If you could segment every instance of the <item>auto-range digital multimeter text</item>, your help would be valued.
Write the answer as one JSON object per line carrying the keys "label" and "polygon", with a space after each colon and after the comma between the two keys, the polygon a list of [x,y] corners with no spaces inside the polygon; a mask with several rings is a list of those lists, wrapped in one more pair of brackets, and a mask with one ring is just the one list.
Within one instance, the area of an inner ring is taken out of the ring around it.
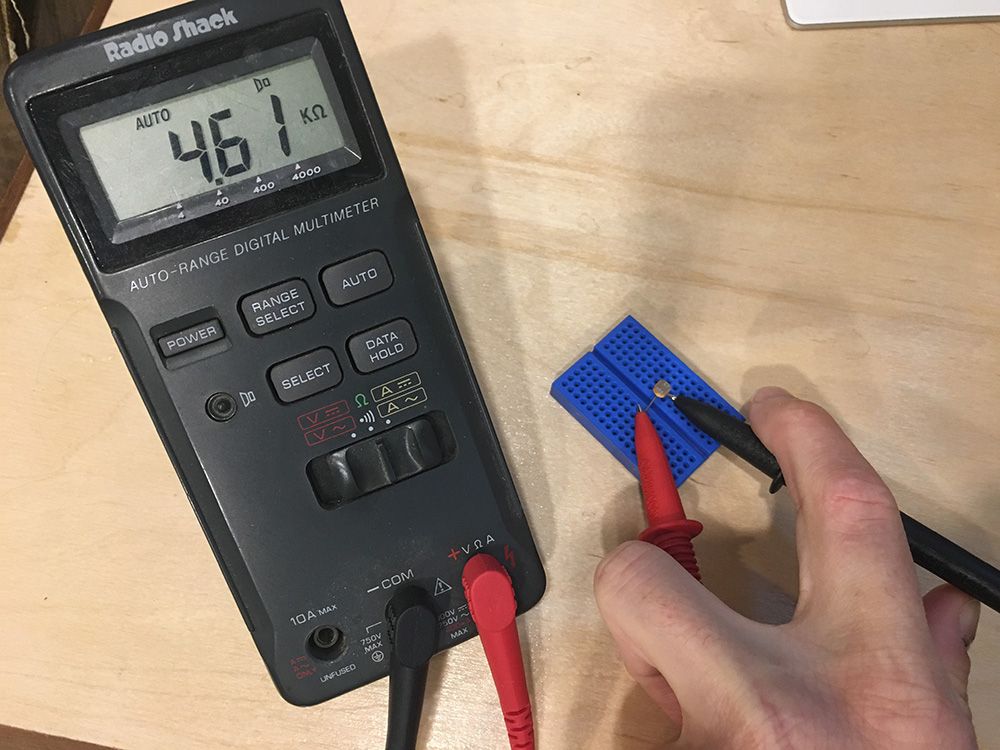
{"label": "auto-range digital multimeter text", "polygon": [[462,642],[476,633],[460,593],[460,570],[469,556],[485,550],[506,561],[522,612],[540,599],[545,579],[527,523],[439,281],[425,238],[342,9],[335,0],[245,0],[225,3],[195,2],[100,32],[57,49],[28,55],[12,66],[4,89],[17,123],[265,662],[283,697],[297,704],[314,704],[387,674],[385,605],[398,585],[421,585],[431,594],[441,619],[440,648]]}

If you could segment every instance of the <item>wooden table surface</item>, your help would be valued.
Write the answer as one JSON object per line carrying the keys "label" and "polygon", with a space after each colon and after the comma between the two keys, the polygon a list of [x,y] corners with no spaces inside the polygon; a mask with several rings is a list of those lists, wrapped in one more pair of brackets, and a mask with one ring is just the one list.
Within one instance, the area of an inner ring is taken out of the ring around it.
{"label": "wooden table surface", "polygon": [[[779,0],[578,2],[574,0],[487,2],[349,0],[347,9],[516,478],[550,577],[546,598],[521,621],[529,649],[540,748],[628,750],[661,746],[665,732],[656,711],[625,674],[592,603],[591,577],[600,556],[642,528],[634,479],[547,395],[552,379],[627,313],[633,313],[737,404],[763,384],[778,383],[828,406],[889,481],[902,507],[986,558],[1000,560],[1000,127],[1000,24],[796,32],[785,26]],[[0,249],[0,499],[0,723],[120,749],[327,748],[371,750],[382,743],[387,685],[379,683],[312,710],[286,706],[274,691],[41,186],[35,178]],[[718,454],[683,489],[691,512],[708,526],[698,545],[708,586],[739,611],[771,622],[789,616],[796,587],[793,516],[787,498],[769,499],[760,478]],[[436,660],[424,732],[428,749],[501,748],[506,744],[481,650],[473,641]],[[984,748],[1000,748],[1000,617],[986,610],[975,646],[971,698]],[[169,4],[160,0],[115,0],[108,21],[119,22]]]}

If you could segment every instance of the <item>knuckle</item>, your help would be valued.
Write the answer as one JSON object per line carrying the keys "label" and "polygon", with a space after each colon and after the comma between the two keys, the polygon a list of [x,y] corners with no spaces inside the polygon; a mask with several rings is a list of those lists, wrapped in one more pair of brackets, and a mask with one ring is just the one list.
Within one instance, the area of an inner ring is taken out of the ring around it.
{"label": "knuckle", "polygon": [[898,510],[896,502],[891,492],[881,479],[869,467],[838,470],[823,483],[821,501],[824,506],[824,511],[833,515],[847,514],[852,517],[861,514],[873,518],[891,518]]}
{"label": "knuckle", "polygon": [[649,544],[630,540],[613,551],[601,562],[595,573],[595,590],[599,602],[625,597],[649,577],[650,557],[655,551]]}
{"label": "knuckle", "polygon": [[779,427],[785,431],[799,433],[810,430],[815,426],[829,422],[832,418],[823,408],[812,402],[798,399],[793,399],[782,405],[775,416]]}
{"label": "knuckle", "polygon": [[671,633],[673,637],[686,639],[695,647],[714,652],[722,651],[720,636],[703,611],[674,589],[664,575],[665,553],[650,544],[633,541],[623,545],[610,554],[597,572],[595,584],[595,595],[598,607],[606,619],[619,619],[622,611],[632,612],[631,621],[641,621],[644,629]]}

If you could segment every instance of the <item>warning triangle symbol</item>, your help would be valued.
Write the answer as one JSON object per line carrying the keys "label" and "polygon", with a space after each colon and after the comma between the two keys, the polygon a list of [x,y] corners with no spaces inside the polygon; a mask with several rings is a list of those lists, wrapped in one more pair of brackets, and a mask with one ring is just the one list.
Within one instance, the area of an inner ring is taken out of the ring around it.
{"label": "warning triangle symbol", "polygon": [[301,169],[301,165],[298,163],[296,163],[295,168],[295,170],[299,170]]}
{"label": "warning triangle symbol", "polygon": [[437,577],[434,592],[434,596],[439,596],[451,591],[453,587],[441,579]]}
{"label": "warning triangle symbol", "polygon": [[222,194],[222,193],[221,189],[217,191],[217,196],[221,196]]}
{"label": "warning triangle symbol", "polygon": [[262,182],[262,178],[261,177],[257,177],[256,182],[258,183]]}

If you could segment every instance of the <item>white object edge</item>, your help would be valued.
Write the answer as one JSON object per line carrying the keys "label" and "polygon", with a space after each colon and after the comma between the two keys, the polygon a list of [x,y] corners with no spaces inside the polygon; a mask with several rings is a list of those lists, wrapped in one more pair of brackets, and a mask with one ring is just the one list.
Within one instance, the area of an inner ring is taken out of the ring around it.
{"label": "white object edge", "polygon": [[966,21],[988,19],[1000,20],[1000,0],[784,0],[786,17],[793,26],[802,27],[853,24],[876,24],[933,21]]}

